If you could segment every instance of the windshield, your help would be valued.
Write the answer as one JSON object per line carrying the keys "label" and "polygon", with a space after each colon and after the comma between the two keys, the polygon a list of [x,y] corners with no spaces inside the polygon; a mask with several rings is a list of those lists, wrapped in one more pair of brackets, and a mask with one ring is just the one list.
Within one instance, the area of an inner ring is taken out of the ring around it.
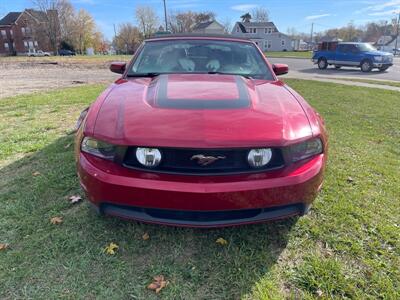
{"label": "windshield", "polygon": [[359,43],[361,44],[356,44],[356,47],[361,51],[377,51],[377,49],[370,44],[368,43]]}
{"label": "windshield", "polygon": [[170,73],[219,73],[240,75],[259,79],[274,80],[273,76],[262,56],[255,46],[250,43],[210,40],[166,40],[162,41],[154,41],[146,42],[128,74],[128,76],[137,76],[149,74],[156,75]]}

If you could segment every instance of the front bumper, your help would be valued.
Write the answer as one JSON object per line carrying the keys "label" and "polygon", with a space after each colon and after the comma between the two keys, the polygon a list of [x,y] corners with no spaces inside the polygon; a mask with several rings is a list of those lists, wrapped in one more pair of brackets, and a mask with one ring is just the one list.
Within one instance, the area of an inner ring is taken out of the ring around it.
{"label": "front bumper", "polygon": [[321,154],[306,162],[294,164],[281,170],[262,173],[220,176],[190,176],[152,173],[132,170],[125,168],[114,163],[85,154],[80,153],[78,163],[78,169],[81,185],[86,192],[89,200],[99,212],[110,215],[147,222],[170,225],[201,227],[210,227],[234,225],[253,223],[303,214],[307,210],[317,194],[322,184],[325,161],[325,155]]}
{"label": "front bumper", "polygon": [[388,67],[393,66],[393,63],[380,63],[374,62],[373,65],[375,68]]}

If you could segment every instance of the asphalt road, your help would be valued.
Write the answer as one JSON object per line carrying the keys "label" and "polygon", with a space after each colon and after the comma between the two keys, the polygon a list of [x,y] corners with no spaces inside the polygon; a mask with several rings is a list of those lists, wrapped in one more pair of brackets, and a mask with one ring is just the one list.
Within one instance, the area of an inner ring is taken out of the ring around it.
{"label": "asphalt road", "polygon": [[281,63],[288,64],[289,68],[289,74],[284,76],[307,79],[318,78],[339,78],[348,77],[370,79],[374,80],[376,79],[381,80],[400,81],[400,57],[396,57],[394,60],[394,65],[386,71],[380,72],[374,69],[374,70],[368,73],[361,72],[360,68],[353,68],[343,67],[337,71],[333,66],[328,67],[328,69],[323,70],[319,70],[317,66],[313,64],[310,59],[282,58],[267,58],[272,63]]}

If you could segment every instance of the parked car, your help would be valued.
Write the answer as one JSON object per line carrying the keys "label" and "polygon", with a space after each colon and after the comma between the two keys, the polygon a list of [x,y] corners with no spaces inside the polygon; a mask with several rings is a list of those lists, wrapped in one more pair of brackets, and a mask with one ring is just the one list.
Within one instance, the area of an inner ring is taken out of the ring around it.
{"label": "parked car", "polygon": [[76,54],[75,52],[67,49],[60,49],[58,52],[60,56],[75,56]]}
{"label": "parked car", "polygon": [[313,63],[318,65],[318,69],[326,69],[329,65],[333,65],[338,69],[343,66],[360,67],[362,72],[370,72],[373,68],[377,68],[381,71],[384,71],[393,65],[393,54],[376,50],[373,46],[367,43],[324,42],[318,45],[318,50],[314,52],[312,59]]}
{"label": "parked car", "polygon": [[49,52],[45,52],[41,50],[36,50],[38,51],[30,49],[28,53],[27,54],[28,56],[33,57],[37,57],[50,56],[50,53]]}
{"label": "parked car", "polygon": [[322,184],[327,154],[327,139],[323,119],[299,94],[276,77],[288,72],[287,65],[277,64],[271,65],[252,41],[235,37],[195,36],[165,36],[146,40],[130,63],[112,63],[110,70],[123,75],[103,92],[90,107],[82,112],[77,123],[76,146],[76,159],[80,183],[90,201],[99,213],[153,223],[184,226],[211,227],[253,223],[307,213]]}
{"label": "parked car", "polygon": [[398,49],[394,48],[393,50],[393,54],[395,55],[399,55],[400,53],[400,48],[396,48]]}

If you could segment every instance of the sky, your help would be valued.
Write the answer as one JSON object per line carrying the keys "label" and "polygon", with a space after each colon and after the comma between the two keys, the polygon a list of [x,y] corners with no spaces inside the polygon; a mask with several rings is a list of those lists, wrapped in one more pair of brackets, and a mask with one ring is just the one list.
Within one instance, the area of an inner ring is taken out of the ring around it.
{"label": "sky", "polygon": [[[266,8],[269,12],[270,20],[274,22],[281,32],[286,32],[288,28],[293,27],[300,32],[311,32],[311,23],[314,23],[314,31],[319,32],[330,28],[343,26],[352,21],[357,25],[362,25],[369,21],[390,20],[396,17],[396,13],[400,13],[400,0],[228,0],[167,0],[167,11],[212,11],[216,13],[216,18],[221,24],[229,20],[233,24],[240,19],[241,15],[259,6]],[[114,24],[118,29],[118,24],[125,22],[135,23],[134,10],[139,5],[147,5],[153,7],[159,15],[160,25],[164,23],[163,0],[70,0],[76,9],[82,8],[88,11],[94,18],[100,29],[108,39],[112,39],[114,32]],[[12,11],[21,11],[25,8],[33,7],[32,0],[0,0],[0,18]]]}

